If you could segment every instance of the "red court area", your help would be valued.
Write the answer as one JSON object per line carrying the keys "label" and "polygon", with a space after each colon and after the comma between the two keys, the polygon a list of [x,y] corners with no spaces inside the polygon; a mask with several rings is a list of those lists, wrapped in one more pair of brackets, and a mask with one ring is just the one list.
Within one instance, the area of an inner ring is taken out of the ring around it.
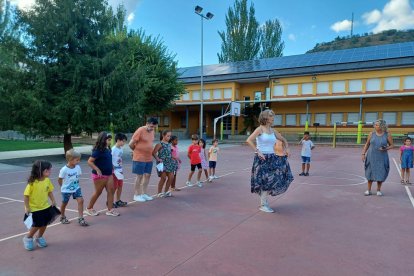
{"label": "red court area", "polygon": [[[29,252],[23,248],[22,239],[25,229],[22,221],[23,211],[22,195],[30,166],[30,160],[5,161],[1,163],[3,169],[0,173],[0,275],[7,275],[355,275],[414,275],[413,253],[414,209],[409,196],[414,188],[401,186],[398,165],[399,150],[390,151],[390,174],[383,186],[384,197],[362,195],[366,188],[360,148],[340,148],[318,147],[313,151],[312,166],[308,177],[300,176],[300,148],[293,146],[290,162],[295,179],[286,193],[280,196],[271,198],[270,205],[276,212],[271,214],[258,211],[259,197],[250,193],[250,172],[253,156],[252,150],[246,146],[222,147],[219,158],[217,173],[220,178],[200,188],[196,186],[174,193],[174,197],[158,199],[146,203],[132,202],[134,177],[131,173],[131,160],[127,156],[124,160],[126,175],[123,198],[131,203],[127,207],[118,209],[121,217],[107,217],[103,211],[96,217],[86,217],[90,227],[80,227],[76,220],[76,205],[74,199],[69,202],[67,216],[73,220],[67,225],[56,223],[47,229],[45,236],[49,246]],[[89,201],[93,187],[86,161],[82,159],[83,176],[81,185],[85,200]],[[53,163],[52,180],[57,188],[57,172],[65,163],[62,156],[50,158]],[[178,174],[178,188],[184,185],[190,166],[186,161]],[[150,183],[150,192],[155,195],[158,178],[153,172]],[[96,210],[104,210],[106,200],[104,194],[98,199]],[[55,193],[58,203],[61,197],[58,188]]]}

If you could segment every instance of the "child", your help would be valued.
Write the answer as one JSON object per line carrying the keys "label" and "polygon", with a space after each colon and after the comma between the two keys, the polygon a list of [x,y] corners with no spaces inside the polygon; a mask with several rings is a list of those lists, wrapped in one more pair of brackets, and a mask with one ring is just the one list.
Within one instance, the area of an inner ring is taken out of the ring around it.
{"label": "child", "polygon": [[[42,248],[48,246],[43,236],[48,224],[52,223],[53,219],[52,207],[48,201],[48,197],[54,207],[56,204],[53,194],[54,187],[49,178],[52,166],[50,162],[38,160],[34,162],[28,182],[24,192],[25,218],[31,213],[32,215],[33,223],[27,235],[23,239],[24,248],[29,251],[34,250],[34,242],[36,241],[37,245]],[[37,236],[34,240],[33,236],[38,232]]]}
{"label": "child", "polygon": [[406,137],[404,141],[404,145],[400,147],[400,152],[401,172],[401,184],[407,184],[407,185],[411,184],[409,180],[410,176],[410,168],[413,168],[413,164],[414,148],[411,144],[412,141],[410,137]]}
{"label": "child", "polygon": [[107,207],[108,209],[106,213],[107,216],[119,216],[120,214],[113,209],[113,204],[114,190],[112,172],[113,169],[112,164],[112,157],[111,152],[109,147],[111,143],[112,137],[105,132],[101,132],[98,136],[97,140],[94,147],[92,151],[92,155],[88,158],[88,164],[92,169],[92,177],[94,184],[95,190],[85,211],[88,215],[95,216],[99,215],[99,213],[93,209],[93,207],[96,201],[101,194],[104,188],[107,190]]}
{"label": "child", "polygon": [[114,182],[114,192],[116,195],[116,202],[113,204],[114,208],[121,207],[125,207],[128,203],[121,200],[121,196],[123,187],[123,180],[124,178],[122,164],[123,147],[127,140],[126,134],[121,133],[117,133],[115,136],[115,144],[112,148],[112,163],[114,170],[113,176]]}
{"label": "child", "polygon": [[[177,164],[172,157],[172,152],[171,145],[169,142],[171,138],[171,132],[168,130],[164,130],[161,135],[160,140],[162,141],[155,146],[153,151],[153,155],[157,162],[158,163],[163,163],[164,168],[160,176],[160,180],[158,184],[158,192],[157,197],[162,198],[166,197],[170,197],[173,195],[169,189],[174,177],[174,172],[177,168]],[[162,192],[164,185],[165,184],[164,192]]]}
{"label": "child", "polygon": [[216,139],[212,140],[213,146],[211,146],[208,152],[209,166],[209,176],[210,174],[209,181],[211,182],[213,178],[214,179],[218,178],[215,173],[215,170],[217,161],[218,151],[219,153],[218,140]]}
{"label": "child", "polygon": [[206,151],[205,153],[206,142],[204,139],[200,139],[199,141],[199,145],[201,149],[200,152],[201,165],[204,172],[206,176],[206,181],[209,181],[210,179],[208,174],[208,170],[209,166],[208,165]]}
{"label": "child", "polygon": [[77,200],[78,206],[78,215],[79,213],[78,223],[82,226],[88,226],[88,223],[84,220],[83,215],[83,202],[84,202],[81,189],[79,185],[79,180],[82,173],[79,165],[81,154],[74,150],[75,149],[71,149],[66,152],[66,156],[67,164],[60,170],[59,175],[58,182],[61,187],[62,200],[61,209],[60,207],[61,215],[60,222],[63,224],[70,224],[69,220],[65,217],[65,210],[71,196]]}
{"label": "child", "polygon": [[171,191],[180,191],[180,189],[178,188],[176,188],[176,181],[177,173],[180,167],[182,161],[181,160],[179,157],[178,142],[178,137],[173,135],[170,140],[172,152],[172,157],[175,161],[177,165],[177,168],[174,174],[173,180],[171,184]]}
{"label": "child", "polygon": [[[309,176],[309,172],[311,159],[311,150],[313,150],[315,146],[314,145],[312,141],[310,140],[310,136],[308,131],[304,131],[304,136],[301,140],[299,144],[302,144],[301,156],[302,160],[302,173],[298,174],[301,176]],[[306,166],[306,173],[305,170],[305,164]]]}
{"label": "child", "polygon": [[198,144],[198,139],[199,141],[198,135],[194,134],[191,136],[192,140],[192,144],[189,146],[187,155],[190,160],[191,167],[191,171],[188,177],[186,184],[189,187],[193,186],[192,182],[191,184],[191,179],[195,171],[196,166],[198,168],[197,181],[197,185],[202,188],[202,184],[200,181],[201,176],[202,172],[201,160],[200,156],[201,148]]}

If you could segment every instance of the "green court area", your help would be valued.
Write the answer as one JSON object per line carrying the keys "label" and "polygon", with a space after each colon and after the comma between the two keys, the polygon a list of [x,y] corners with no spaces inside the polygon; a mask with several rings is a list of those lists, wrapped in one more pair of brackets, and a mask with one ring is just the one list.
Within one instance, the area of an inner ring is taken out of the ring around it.
{"label": "green court area", "polygon": [[[14,140],[0,140],[0,152],[3,151],[7,151],[28,150],[39,149],[58,148],[63,148],[63,143],[55,142],[32,141]],[[75,144],[72,146],[79,146],[79,144]]]}

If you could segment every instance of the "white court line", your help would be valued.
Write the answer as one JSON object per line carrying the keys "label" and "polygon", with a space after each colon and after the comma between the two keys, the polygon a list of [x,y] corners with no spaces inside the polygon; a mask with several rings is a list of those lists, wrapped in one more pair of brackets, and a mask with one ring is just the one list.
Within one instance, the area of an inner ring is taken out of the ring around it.
{"label": "white court line", "polygon": [[15,201],[8,201],[4,202],[1,202],[0,205],[3,204],[17,202]]}
{"label": "white court line", "polygon": [[[411,202],[413,207],[414,207],[414,199],[409,188],[406,186],[405,185],[405,189],[409,198]],[[401,178],[401,170],[399,165],[396,161],[394,157],[393,160],[393,161],[397,169],[400,176]]]}
{"label": "white court line", "polygon": [[[0,242],[6,241],[14,238],[23,236],[27,234],[27,232],[23,232],[25,233],[21,233],[4,238],[0,239]],[[48,226],[48,228],[57,226],[62,224],[59,222],[57,223],[55,223]],[[229,172],[229,173],[219,176],[219,178],[230,175],[235,173],[237,172]],[[97,211],[97,213],[101,213],[106,211],[108,209],[104,209]],[[192,188],[194,187],[189,187],[185,185],[186,186],[180,187],[178,188],[182,189],[188,188]],[[72,221],[79,219],[78,218],[78,217],[73,218],[67,220]],[[138,203],[135,201],[130,201],[132,202],[128,202],[128,206],[129,205],[133,203]],[[1,198],[5,199],[14,200],[8,198],[0,197]],[[156,194],[152,195],[153,196],[155,200],[156,198]],[[75,211],[75,210],[66,209],[66,210]],[[85,214],[83,215],[86,217],[89,215]],[[207,181],[202,181],[205,182]],[[21,202],[23,202],[22,200]],[[78,212],[77,210],[76,212]]]}
{"label": "white court line", "polygon": [[11,201],[20,202],[25,202],[23,200],[19,200],[5,197],[0,197],[0,199],[3,199]]}

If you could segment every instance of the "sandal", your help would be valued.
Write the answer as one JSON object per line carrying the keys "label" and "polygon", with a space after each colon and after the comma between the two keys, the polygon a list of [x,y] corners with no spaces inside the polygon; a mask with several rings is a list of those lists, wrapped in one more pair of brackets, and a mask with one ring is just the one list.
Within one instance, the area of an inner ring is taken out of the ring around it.
{"label": "sandal", "polygon": [[63,224],[68,224],[71,222],[65,217],[67,216],[63,216],[60,218],[60,222]]}
{"label": "sandal", "polygon": [[89,225],[85,220],[83,217],[78,219],[78,224],[79,222],[80,226],[89,226]]}
{"label": "sandal", "polygon": [[118,200],[115,204],[119,207],[125,207],[128,203],[121,200]]}

